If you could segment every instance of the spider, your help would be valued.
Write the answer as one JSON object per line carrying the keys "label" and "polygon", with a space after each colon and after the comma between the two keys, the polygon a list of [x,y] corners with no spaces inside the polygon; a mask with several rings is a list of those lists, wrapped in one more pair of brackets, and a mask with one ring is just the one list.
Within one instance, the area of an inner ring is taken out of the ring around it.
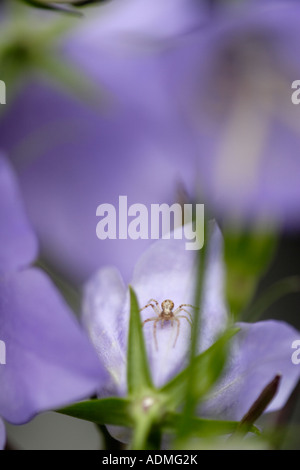
{"label": "spider", "polygon": [[[175,320],[177,323],[177,332],[173,347],[175,347],[179,334],[180,328],[180,318],[186,319],[192,328],[192,317],[190,313],[183,307],[190,307],[196,309],[193,305],[187,304],[182,304],[177,308],[173,311],[174,306],[174,302],[168,299],[164,300],[161,304],[161,310],[159,304],[155,299],[150,299],[148,303],[139,311],[141,311],[151,306],[157,316],[146,319],[142,325],[143,327],[145,323],[153,321],[154,323],[153,327],[153,331],[155,342],[156,348],[158,351],[158,345],[156,331],[157,323],[161,322],[161,326],[163,327],[165,321],[171,321],[171,325],[172,327]],[[183,315],[177,315],[183,311],[189,316]]]}

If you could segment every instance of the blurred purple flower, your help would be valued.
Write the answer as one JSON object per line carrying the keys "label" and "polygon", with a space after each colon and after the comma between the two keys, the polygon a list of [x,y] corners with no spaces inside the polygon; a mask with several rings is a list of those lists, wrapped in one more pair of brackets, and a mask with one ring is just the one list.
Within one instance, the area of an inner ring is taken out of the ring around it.
{"label": "blurred purple flower", "polygon": [[[6,364],[0,365],[0,416],[14,424],[21,424],[31,419],[34,415],[43,411],[53,409],[92,395],[105,378],[105,372],[85,334],[81,329],[69,308],[47,276],[39,269],[27,266],[35,259],[37,252],[37,244],[35,236],[24,214],[22,199],[13,170],[4,157],[0,156],[0,330],[0,340],[6,344]],[[0,445],[3,444],[4,436],[3,422],[0,420]]]}
{"label": "blurred purple flower", "polygon": [[199,29],[182,37],[168,57],[169,82],[185,120],[194,131],[195,148],[198,155],[198,182],[206,201],[218,214],[233,218],[237,217],[245,220],[264,219],[292,226],[299,225],[300,193],[299,176],[300,168],[300,107],[292,104],[292,82],[300,77],[299,43],[300,39],[300,7],[298,2],[286,0],[249,1],[239,3],[219,2],[220,7],[216,6],[205,29]]}
{"label": "blurred purple flower", "polygon": [[[269,411],[279,409],[284,405],[300,376],[300,369],[291,362],[291,344],[300,334],[286,323],[274,321],[264,321],[253,324],[238,323],[240,330],[234,338],[227,368],[222,379],[203,404],[202,414],[239,420],[248,410],[268,383],[278,374],[282,374],[282,381],[278,394],[269,407]],[[126,394],[126,348],[129,313],[129,295],[118,272],[113,268],[103,268],[86,284],[84,297],[83,320],[100,359],[110,374],[110,380],[100,391],[101,396]],[[141,307],[154,298],[160,303],[166,299],[170,299],[178,306],[183,303],[193,304],[193,296],[195,284],[195,255],[190,251],[186,251],[182,240],[158,240],[142,256],[136,266],[132,283]],[[224,270],[222,258],[222,236],[215,226],[209,244],[208,260],[201,317],[201,331],[199,331],[199,352],[207,349],[225,328],[228,321],[223,291],[224,277]],[[152,322],[145,324],[144,332],[148,356],[155,385],[159,387],[163,385],[188,364],[191,328],[187,321],[181,319],[179,337],[174,348],[177,326],[166,323],[163,327],[159,324],[157,328],[158,349],[156,350]],[[150,307],[142,313],[144,319],[156,316]]]}
{"label": "blurred purple flower", "polygon": [[169,41],[175,36],[183,34],[194,25],[202,21],[197,0],[168,0],[155,5],[150,2],[133,0],[114,4],[92,11],[92,18],[88,18],[65,39],[62,46],[64,66],[72,65],[71,73],[83,73],[83,86],[89,86],[92,99],[86,101],[72,95],[72,91],[61,88],[37,75],[28,83],[8,110],[1,124],[1,144],[10,156],[19,174],[29,216],[39,236],[43,253],[70,278],[78,282],[86,280],[100,265],[116,264],[128,281],[132,273],[131,266],[150,243],[146,240],[112,240],[99,241],[96,237],[96,209],[99,204],[110,203],[117,206],[119,195],[127,195],[129,205],[135,203],[170,203],[180,200],[177,189],[180,183],[190,191],[194,165],[189,165],[189,143],[181,131],[181,124],[168,93],[168,84],[164,71],[164,59]]}

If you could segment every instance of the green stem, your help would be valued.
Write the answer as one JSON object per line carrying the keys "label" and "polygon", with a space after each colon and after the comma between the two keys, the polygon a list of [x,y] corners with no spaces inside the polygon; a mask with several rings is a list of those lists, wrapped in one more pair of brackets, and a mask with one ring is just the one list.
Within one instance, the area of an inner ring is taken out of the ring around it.
{"label": "green stem", "polygon": [[203,289],[205,277],[206,258],[207,256],[206,240],[207,230],[205,230],[205,243],[202,249],[198,252],[197,265],[197,276],[194,301],[194,305],[199,307],[195,312],[193,320],[193,324],[190,354],[190,373],[187,381],[186,396],[181,422],[178,428],[178,436],[179,440],[184,439],[188,434],[190,427],[190,422],[193,418],[195,410],[198,400],[196,395],[194,392],[194,384],[196,368],[195,358],[198,351],[198,345],[199,333],[201,329],[201,310]]}
{"label": "green stem", "polygon": [[243,321],[253,322],[257,321],[264,312],[273,304],[278,300],[285,296],[289,294],[296,293],[300,292],[300,276],[292,276],[285,279],[279,281],[274,284],[267,289],[258,300],[253,303],[253,305],[246,310],[243,316]]}
{"label": "green stem", "polygon": [[133,431],[133,437],[131,447],[132,450],[151,450],[150,439],[152,423],[151,420],[145,419],[139,419],[136,424]]}

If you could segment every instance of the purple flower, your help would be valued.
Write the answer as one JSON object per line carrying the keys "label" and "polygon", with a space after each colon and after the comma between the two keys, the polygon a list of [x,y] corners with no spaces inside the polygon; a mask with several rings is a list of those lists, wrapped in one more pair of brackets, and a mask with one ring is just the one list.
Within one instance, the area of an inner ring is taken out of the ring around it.
{"label": "purple flower", "polygon": [[[50,280],[41,270],[28,265],[37,257],[37,241],[24,213],[22,200],[15,175],[8,161],[1,155],[0,160],[0,333],[0,339],[6,346],[6,364],[0,364],[0,416],[14,424],[21,424],[29,420],[36,414],[46,410],[53,409],[93,395],[105,377],[105,372],[99,362],[96,355],[85,334],[80,328],[71,311]],[[4,439],[3,421],[0,421],[0,447]]]}
{"label": "purple flower", "polygon": [[98,240],[96,236],[96,209],[99,204],[106,203],[117,205],[119,195],[127,195],[129,204],[173,203],[179,200],[178,187],[183,185],[190,191],[194,165],[187,165],[189,143],[181,132],[181,122],[168,94],[169,85],[164,74],[164,44],[174,36],[182,34],[203,17],[195,15],[198,1],[167,1],[158,6],[136,1],[107,8],[107,14],[101,9],[93,11],[93,18],[85,19],[79,27],[62,42],[64,68],[82,80],[83,90],[89,87],[88,100],[76,95],[74,91],[59,86],[59,82],[45,80],[35,74],[8,109],[1,123],[1,144],[10,156],[18,172],[29,216],[38,234],[44,254],[70,278],[78,282],[85,280],[102,265],[109,264],[117,265],[127,280],[131,278],[133,264],[149,244],[148,240]]}
{"label": "purple flower", "polygon": [[[299,333],[286,323],[274,321],[264,321],[253,324],[238,323],[240,330],[234,338],[227,368],[221,380],[202,405],[201,414],[216,417],[225,417],[238,420],[245,414],[267,384],[278,374],[282,374],[282,380],[278,395],[269,407],[269,411],[281,408],[286,401],[300,376],[300,368],[292,364],[291,355],[293,341],[299,337]],[[101,362],[110,374],[110,379],[100,391],[100,396],[126,395],[126,349],[129,312],[129,295],[117,270],[108,267],[100,270],[97,275],[88,282],[85,288],[83,320],[96,349]],[[136,265],[132,283],[141,307],[147,304],[151,298],[160,303],[166,299],[171,299],[177,307],[182,304],[193,304],[193,296],[195,284],[195,253],[186,251],[182,240],[173,239],[157,241],[145,252]],[[215,226],[210,239],[201,313],[201,329],[199,333],[199,352],[206,350],[226,327],[229,320],[226,309],[223,292],[224,278],[224,270],[222,256],[222,237],[219,229]],[[163,385],[188,364],[191,332],[191,326],[184,318],[180,318],[179,335],[176,342],[177,325],[166,322],[162,328],[160,322],[157,327],[158,349],[155,344],[153,323],[149,322],[144,325],[144,332],[148,356],[154,383],[158,387]],[[150,307],[142,312],[143,320],[157,316]],[[193,309],[186,307],[192,313]]]}
{"label": "purple flower", "polygon": [[195,151],[198,155],[198,183],[208,205],[212,206],[217,213],[231,218],[238,217],[245,220],[264,219],[286,224],[290,226],[299,225],[300,189],[298,182],[300,167],[299,143],[300,129],[300,107],[292,104],[292,82],[300,78],[299,46],[300,36],[299,22],[300,18],[300,7],[296,1],[251,1],[215,8],[205,29],[199,28],[178,41],[167,60],[169,69],[169,84],[181,110],[186,127],[188,122],[194,134]]}

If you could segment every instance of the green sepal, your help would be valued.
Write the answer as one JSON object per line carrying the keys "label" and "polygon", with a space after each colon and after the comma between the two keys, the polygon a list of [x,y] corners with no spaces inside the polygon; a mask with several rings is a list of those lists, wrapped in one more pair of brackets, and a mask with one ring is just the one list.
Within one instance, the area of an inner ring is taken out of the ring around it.
{"label": "green sepal", "polygon": [[[232,421],[209,419],[194,417],[190,419],[191,434],[198,437],[202,437],[209,438],[215,436],[225,435],[235,433],[239,428],[240,422],[236,421]],[[178,413],[169,413],[164,421],[163,426],[165,431],[172,431],[177,429],[178,423],[182,416]],[[253,425],[249,427],[249,432],[254,433],[252,434],[260,435],[260,430],[255,426]]]}
{"label": "green sepal", "polygon": [[77,403],[67,407],[57,410],[58,413],[62,414],[83,420],[89,421],[101,425],[106,424],[111,425],[128,426],[132,426],[133,422],[130,413],[130,401],[122,398],[113,398],[96,399]]}
{"label": "green sepal", "polygon": [[[228,344],[231,339],[239,330],[238,327],[227,331],[209,348],[195,358],[194,361],[193,370],[197,379],[195,382],[194,391],[197,401],[207,393],[215,383],[220,376],[224,368],[226,361]],[[176,376],[167,384],[161,389],[161,393],[166,395],[168,398],[168,403],[173,407],[177,407],[185,400],[187,383],[189,376],[190,365]]]}
{"label": "green sepal", "polygon": [[131,287],[129,287],[130,295],[130,316],[127,355],[127,377],[128,391],[129,395],[140,396],[144,390],[154,389],[152,381],[146,350],[142,328],[139,305],[135,293]]}

